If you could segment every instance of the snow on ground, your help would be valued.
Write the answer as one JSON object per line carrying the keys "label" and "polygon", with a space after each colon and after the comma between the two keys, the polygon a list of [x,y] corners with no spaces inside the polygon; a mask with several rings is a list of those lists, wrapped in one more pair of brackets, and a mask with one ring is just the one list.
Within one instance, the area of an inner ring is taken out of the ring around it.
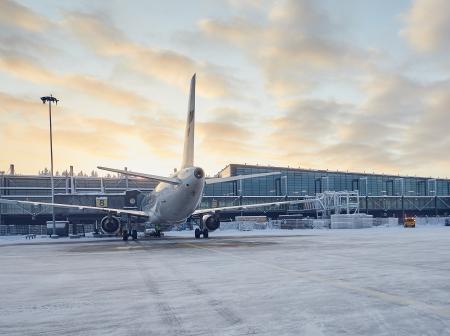
{"label": "snow on ground", "polygon": [[[412,229],[401,226],[391,227],[379,226],[363,229],[304,229],[282,230],[278,229],[256,230],[245,231],[235,230],[217,230],[210,233],[210,237],[241,237],[264,236],[287,236],[310,235],[344,235],[348,236],[357,233],[362,230],[370,230],[379,234],[383,232],[390,234],[394,232],[408,232],[412,230],[423,232],[431,230],[446,230],[450,231],[450,227],[446,227],[438,225],[423,225]],[[74,238],[64,237],[60,237],[56,239],[52,239],[45,235],[38,235],[33,239],[27,239],[27,235],[0,236],[0,245],[4,244],[21,243],[29,244],[36,243],[42,243],[83,242],[97,240],[118,240],[115,238],[94,238],[89,232],[86,237]],[[192,238],[195,231],[189,230],[184,231],[173,231],[163,233],[167,237]]]}
{"label": "snow on ground", "polygon": [[[412,229],[398,227],[351,230],[320,230],[228,232],[213,233],[211,239],[192,239],[192,232],[173,232],[172,238],[124,242],[85,238],[92,243],[71,239],[62,240],[40,239],[50,244],[0,244],[0,334],[9,335],[287,335],[450,335],[450,227],[423,227]],[[11,237],[0,239],[11,242]]]}

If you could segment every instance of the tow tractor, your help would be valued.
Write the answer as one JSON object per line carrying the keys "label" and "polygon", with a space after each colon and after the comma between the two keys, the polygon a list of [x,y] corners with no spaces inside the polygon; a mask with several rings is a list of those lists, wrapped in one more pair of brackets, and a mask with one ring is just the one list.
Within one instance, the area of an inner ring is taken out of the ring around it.
{"label": "tow tractor", "polygon": [[407,228],[415,228],[416,224],[416,221],[415,217],[405,217],[404,220],[404,227]]}

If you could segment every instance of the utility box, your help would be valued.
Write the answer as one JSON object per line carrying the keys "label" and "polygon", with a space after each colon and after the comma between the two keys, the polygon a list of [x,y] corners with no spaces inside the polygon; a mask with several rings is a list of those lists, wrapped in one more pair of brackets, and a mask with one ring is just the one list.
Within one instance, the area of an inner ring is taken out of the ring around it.
{"label": "utility box", "polygon": [[[67,237],[69,234],[69,221],[55,221],[56,235],[61,236]],[[53,233],[53,221],[48,221],[46,222],[47,228],[47,235],[51,236]]]}

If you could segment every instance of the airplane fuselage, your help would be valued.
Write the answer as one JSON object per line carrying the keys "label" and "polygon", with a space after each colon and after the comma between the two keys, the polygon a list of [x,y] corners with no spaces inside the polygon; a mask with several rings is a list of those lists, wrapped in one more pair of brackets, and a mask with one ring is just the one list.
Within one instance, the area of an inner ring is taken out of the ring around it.
{"label": "airplane fuselage", "polygon": [[181,184],[171,184],[163,182],[159,183],[151,194],[143,199],[141,207],[148,215],[150,224],[177,224],[184,223],[192,214],[198,206],[201,200],[205,183],[205,178],[203,169],[196,167],[188,167],[180,170],[171,176],[180,180]]}

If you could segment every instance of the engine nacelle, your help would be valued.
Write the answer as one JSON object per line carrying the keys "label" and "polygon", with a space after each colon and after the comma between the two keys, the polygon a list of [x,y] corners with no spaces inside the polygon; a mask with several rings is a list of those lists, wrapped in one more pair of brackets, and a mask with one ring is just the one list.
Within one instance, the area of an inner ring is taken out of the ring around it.
{"label": "engine nacelle", "polygon": [[218,215],[214,214],[207,214],[202,217],[202,221],[204,225],[208,230],[209,231],[213,231],[219,228],[220,224],[220,219]]}
{"label": "engine nacelle", "polygon": [[108,215],[101,219],[101,230],[106,234],[115,234],[119,231],[121,226],[120,221],[121,220],[117,217],[112,216]]}

